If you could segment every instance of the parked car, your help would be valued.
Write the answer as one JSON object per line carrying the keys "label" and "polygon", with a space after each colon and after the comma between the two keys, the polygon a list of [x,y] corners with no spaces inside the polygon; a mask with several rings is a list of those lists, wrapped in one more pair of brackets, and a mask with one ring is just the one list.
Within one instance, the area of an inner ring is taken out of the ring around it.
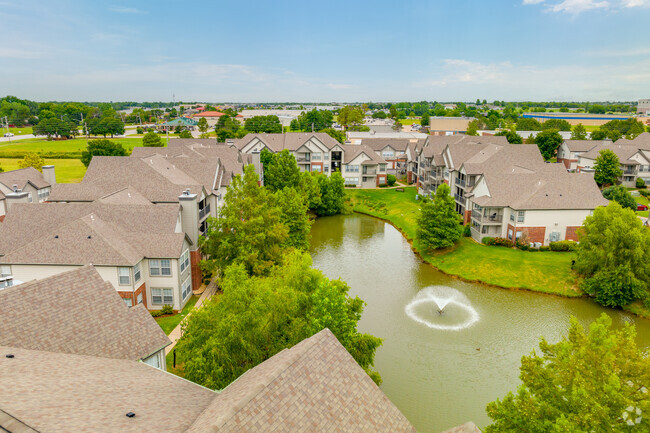
{"label": "parked car", "polygon": [[13,134],[14,133],[8,132],[4,134],[4,137],[12,137],[15,135]]}
{"label": "parked car", "polygon": [[637,203],[637,211],[646,211],[648,210],[648,206],[643,204]]}

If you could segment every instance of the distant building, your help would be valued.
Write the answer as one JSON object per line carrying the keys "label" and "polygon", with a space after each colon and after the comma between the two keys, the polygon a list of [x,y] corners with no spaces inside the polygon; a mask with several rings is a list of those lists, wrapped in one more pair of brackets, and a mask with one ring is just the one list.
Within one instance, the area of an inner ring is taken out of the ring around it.
{"label": "distant building", "polygon": [[637,110],[637,114],[640,114],[646,116],[650,116],[650,99],[639,99],[638,101]]}
{"label": "distant building", "polygon": [[475,119],[464,117],[430,117],[429,124],[429,130],[432,135],[451,135],[463,133],[467,131],[468,123]]}
{"label": "distant building", "polygon": [[550,119],[557,119],[566,120],[569,124],[574,125],[580,124],[594,126],[600,126],[612,120],[625,120],[631,117],[630,115],[622,114],[601,114],[579,113],[545,112],[540,113],[524,113],[520,116],[523,118],[532,118],[537,120],[542,123]]}
{"label": "distant building", "polygon": [[47,200],[50,194],[52,185],[56,183],[55,169],[52,165],[42,166],[43,174],[32,167],[5,172],[0,172],[0,223],[4,220],[7,211],[12,204],[19,203],[39,203]]}

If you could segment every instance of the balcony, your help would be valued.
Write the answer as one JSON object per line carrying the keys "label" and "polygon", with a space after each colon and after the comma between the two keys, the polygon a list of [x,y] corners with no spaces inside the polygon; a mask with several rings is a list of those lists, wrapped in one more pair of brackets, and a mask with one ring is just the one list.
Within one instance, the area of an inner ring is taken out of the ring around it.
{"label": "balcony", "polygon": [[454,194],[454,197],[457,202],[464,206],[466,203],[466,198],[461,196],[458,194]]}
{"label": "balcony", "polygon": [[465,179],[459,178],[457,177],[455,181],[455,183],[456,185],[464,188],[466,184],[465,181]]}
{"label": "balcony", "polygon": [[636,171],[635,169],[631,169],[627,168],[629,169],[624,170],[623,174],[626,175],[632,175],[636,173]]}
{"label": "balcony", "polygon": [[210,215],[210,204],[206,204],[204,208],[200,209],[199,210],[199,221],[203,220],[205,218]]}
{"label": "balcony", "polygon": [[298,164],[310,164],[311,162],[310,157],[300,156],[302,157],[297,157],[296,160]]}
{"label": "balcony", "polygon": [[376,167],[370,167],[364,166],[362,172],[363,175],[375,175],[377,174],[377,170]]}

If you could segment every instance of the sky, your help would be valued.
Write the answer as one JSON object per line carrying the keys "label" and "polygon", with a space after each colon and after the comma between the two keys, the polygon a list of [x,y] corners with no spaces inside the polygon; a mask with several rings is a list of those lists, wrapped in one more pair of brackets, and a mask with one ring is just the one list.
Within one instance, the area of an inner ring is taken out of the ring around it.
{"label": "sky", "polygon": [[365,0],[293,1],[285,0],[209,1],[118,1],[0,0],[0,94],[35,100],[116,101],[305,102],[406,101],[542,100],[547,101],[630,101],[650,97],[650,0]]}

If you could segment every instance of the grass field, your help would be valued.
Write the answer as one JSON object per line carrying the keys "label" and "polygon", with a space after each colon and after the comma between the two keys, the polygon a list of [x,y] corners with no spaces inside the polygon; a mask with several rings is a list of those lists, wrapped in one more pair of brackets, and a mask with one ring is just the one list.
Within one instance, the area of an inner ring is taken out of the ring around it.
{"label": "grass field", "polygon": [[[40,154],[46,154],[50,152],[65,153],[79,153],[87,148],[87,138],[78,138],[66,140],[56,140],[48,141],[42,137],[36,139],[30,139],[13,142],[6,142],[0,143],[0,155],[16,152],[34,152]],[[115,138],[109,140],[120,143],[127,149],[131,150],[135,147],[142,146],[142,138]],[[161,136],[161,140],[166,144],[166,137]]]}
{"label": "grass field", "polygon": [[442,271],[472,281],[480,281],[488,284],[506,288],[524,289],[567,296],[581,296],[582,292],[578,287],[578,279],[572,272],[570,268],[573,253],[531,252],[499,247],[489,247],[479,244],[468,238],[464,238],[452,249],[435,252],[425,252],[415,239],[419,204],[415,199],[416,189],[410,186],[403,192],[398,192],[393,189],[383,190],[348,190],[348,195],[352,201],[353,210],[390,221],[412,242],[415,250],[421,255],[423,259]]}
{"label": "grass field", "polygon": [[401,119],[399,120],[402,125],[421,124],[421,120],[419,119]]}
{"label": "grass field", "polygon": [[[56,174],[57,182],[62,183],[77,183],[81,181],[86,171],[86,168],[79,159],[51,159],[45,158],[46,165],[54,165]],[[4,171],[14,170],[19,168],[18,163],[21,159],[11,158],[0,158],[0,167],[2,167]]]}
{"label": "grass field", "polygon": [[[9,128],[9,132],[13,133],[16,136],[32,134],[33,132],[31,125],[30,127],[14,128]],[[0,129],[2,132],[3,136],[5,132],[6,134],[6,129]]]}
{"label": "grass field", "polygon": [[156,321],[163,330],[168,336],[173,330],[187,315],[194,307],[196,303],[200,296],[193,295],[188,301],[181,312],[176,314],[162,317],[155,318]]}

